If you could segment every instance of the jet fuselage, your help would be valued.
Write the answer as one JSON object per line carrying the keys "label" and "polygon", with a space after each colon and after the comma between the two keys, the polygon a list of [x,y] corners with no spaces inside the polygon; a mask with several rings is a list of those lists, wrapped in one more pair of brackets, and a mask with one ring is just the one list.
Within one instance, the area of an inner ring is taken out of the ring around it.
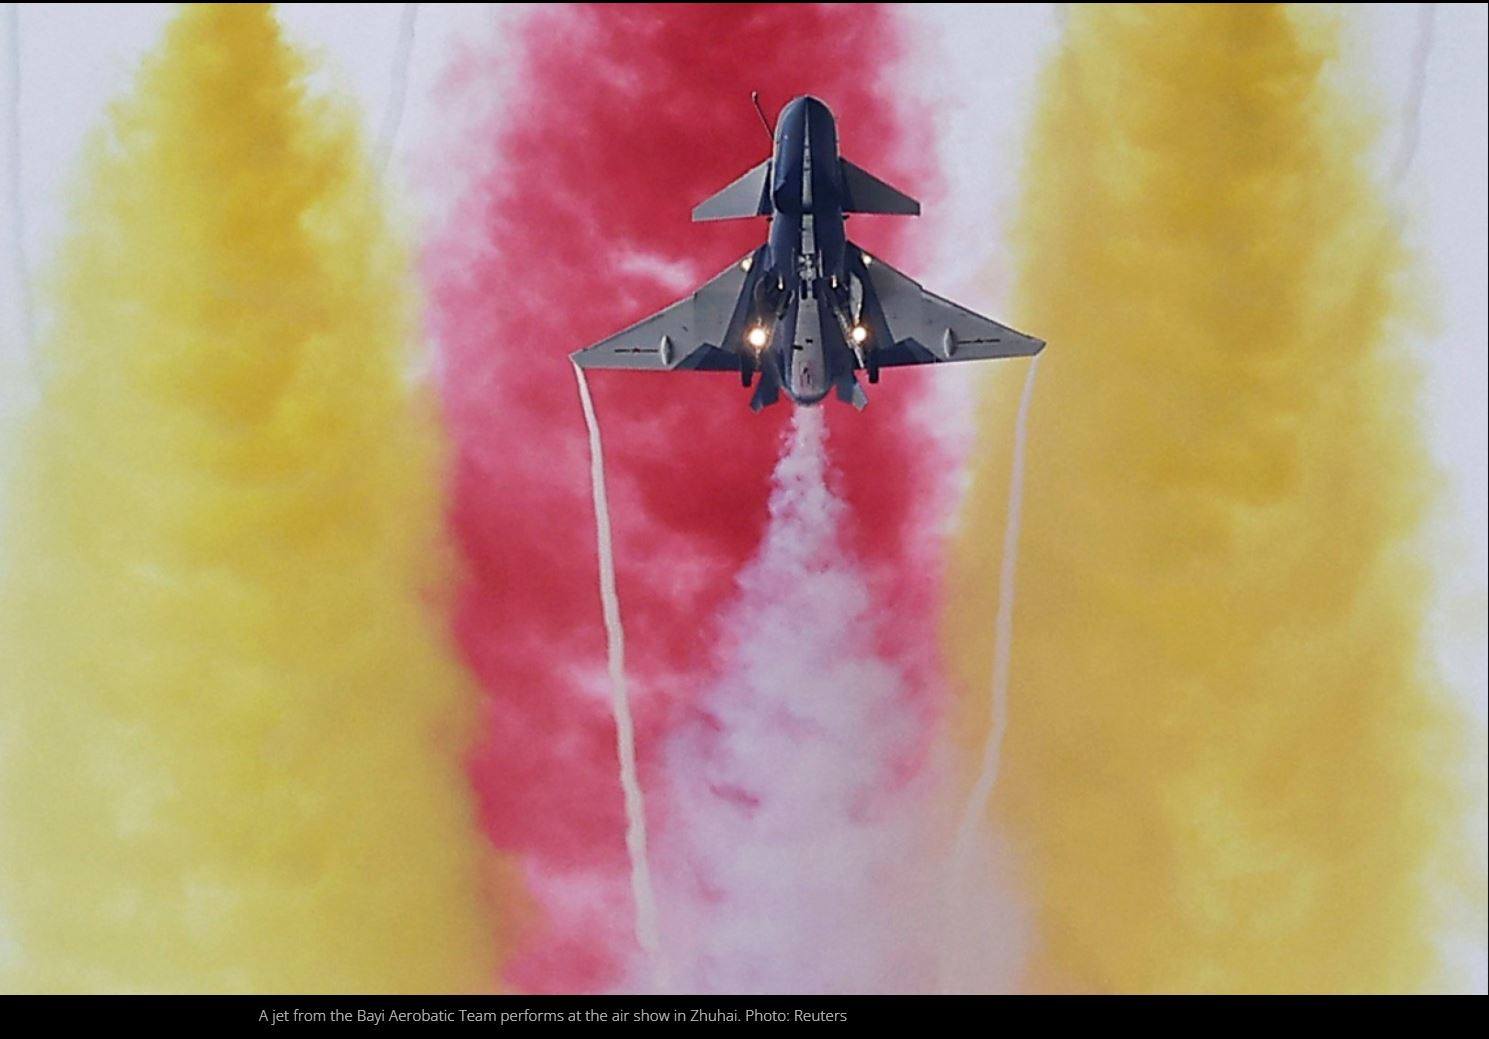
{"label": "jet fuselage", "polygon": [[837,382],[852,378],[853,367],[848,342],[856,318],[846,265],[845,196],[835,120],[825,103],[809,96],[796,98],[782,110],[776,127],[770,183],[771,214],[768,242],[762,258],[767,274],[758,283],[755,322],[769,333],[764,345],[756,348],[756,363],[762,378],[775,380],[797,404],[812,404],[822,400]]}

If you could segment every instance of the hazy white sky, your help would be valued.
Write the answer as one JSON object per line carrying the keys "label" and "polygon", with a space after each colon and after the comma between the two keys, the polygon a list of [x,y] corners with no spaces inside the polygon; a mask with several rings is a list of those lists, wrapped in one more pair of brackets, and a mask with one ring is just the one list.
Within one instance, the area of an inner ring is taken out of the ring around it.
{"label": "hazy white sky", "polygon": [[[1486,345],[1489,341],[1486,132],[1486,8],[1482,5],[1436,5],[1416,155],[1397,192],[1407,225],[1432,280],[1437,318],[1412,345],[1424,371],[1423,412],[1435,454],[1449,481],[1433,549],[1443,588],[1433,626],[1450,679],[1483,726],[1485,709],[1486,444]],[[81,144],[111,99],[126,91],[141,55],[156,42],[173,5],[5,4],[0,120],[9,175],[19,143],[19,210],[8,185],[0,204],[4,262],[0,289],[0,418],[25,399],[25,357],[20,284],[14,272],[18,221],[23,217],[25,255],[32,271],[43,269],[65,227],[64,203]],[[913,65],[905,86],[936,102],[937,137],[948,193],[924,218],[924,239],[934,250],[926,281],[973,304],[1001,310],[997,276],[1010,268],[999,224],[968,236],[957,215],[1013,212],[1021,146],[1037,71],[1057,39],[1061,5],[951,5],[911,7]],[[388,101],[400,21],[406,4],[300,4],[280,8],[290,34],[321,59],[320,82],[356,96],[375,135]],[[499,22],[522,14],[511,5],[419,5],[406,111],[390,171],[414,214],[434,212],[449,200],[429,196],[414,165],[441,133],[430,90],[447,56],[473,39],[494,36]],[[1412,60],[1425,21],[1421,4],[1340,5],[1347,32],[1338,78],[1378,108],[1385,127],[1378,160],[1388,170],[1402,139]],[[1472,970],[1479,988],[1485,986],[1482,950]]]}

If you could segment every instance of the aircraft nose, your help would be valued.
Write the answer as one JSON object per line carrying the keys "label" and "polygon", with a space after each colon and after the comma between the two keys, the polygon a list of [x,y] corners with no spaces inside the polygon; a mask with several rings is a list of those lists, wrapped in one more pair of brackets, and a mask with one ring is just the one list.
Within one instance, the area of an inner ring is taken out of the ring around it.
{"label": "aircraft nose", "polygon": [[[835,117],[825,102],[811,95],[804,95],[795,99],[788,105],[789,115],[793,122],[804,127],[810,127],[814,147],[821,151],[823,145],[830,141],[835,145],[837,138]],[[788,119],[788,111],[783,111],[782,120]]]}
{"label": "aircraft nose", "polygon": [[831,111],[823,101],[811,95],[801,95],[788,102],[782,109],[779,118],[784,119],[793,116],[804,115],[810,113],[814,121],[819,114],[826,114],[828,118],[832,118]]}
{"label": "aircraft nose", "polygon": [[809,127],[813,137],[836,142],[836,121],[829,107],[822,100],[810,95],[803,95],[793,99],[782,108],[777,121],[777,142],[788,136],[795,136],[798,131],[804,131]]}

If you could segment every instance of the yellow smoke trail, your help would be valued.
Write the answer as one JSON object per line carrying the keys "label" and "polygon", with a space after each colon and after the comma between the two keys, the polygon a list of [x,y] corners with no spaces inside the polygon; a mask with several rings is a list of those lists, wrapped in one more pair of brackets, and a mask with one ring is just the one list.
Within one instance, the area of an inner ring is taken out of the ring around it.
{"label": "yellow smoke trail", "polygon": [[405,256],[378,213],[375,180],[350,117],[304,94],[305,69],[263,6],[193,5],[184,10],[95,145],[55,284],[57,325],[40,346],[41,404],[24,432],[10,502],[0,619],[0,899],[0,917],[17,948],[0,967],[5,990],[462,990],[486,987],[495,971],[481,848],[461,767],[472,702],[428,594],[441,579],[438,441],[430,402],[409,383],[414,316]]}
{"label": "yellow smoke trail", "polygon": [[[1029,439],[1038,446],[1025,491],[1009,725],[992,817],[1011,843],[1038,919],[1031,987],[1094,990],[1396,990],[1437,983],[1434,931],[1443,894],[1475,882],[1456,842],[1467,786],[1451,773],[1472,754],[1420,648],[1427,575],[1415,540],[1428,489],[1401,296],[1403,254],[1379,194],[1361,168],[1367,135],[1319,79],[1332,37],[1277,6],[1089,6],[1072,9],[1064,47],[1043,80],[1022,226],[1021,323],[1049,340]],[[966,696],[962,730],[971,744],[986,728],[985,706],[1016,382],[1005,373],[985,403],[980,458],[957,547],[946,640]]]}

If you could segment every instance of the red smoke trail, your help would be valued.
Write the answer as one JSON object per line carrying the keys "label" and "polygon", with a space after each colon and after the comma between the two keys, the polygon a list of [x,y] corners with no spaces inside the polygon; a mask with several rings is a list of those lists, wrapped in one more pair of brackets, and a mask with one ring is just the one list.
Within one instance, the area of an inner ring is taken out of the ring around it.
{"label": "red smoke trail", "polygon": [[[456,450],[452,521],[467,571],[457,619],[460,645],[485,687],[488,737],[472,771],[492,840],[525,860],[536,898],[536,920],[507,971],[508,983],[534,992],[600,989],[620,984],[633,946],[613,730],[608,713],[584,434],[566,354],[680,297],[763,239],[764,221],[693,226],[690,207],[767,155],[769,144],[747,99],[754,88],[772,112],[796,93],[816,93],[838,113],[845,154],[919,196],[931,188],[921,121],[908,118],[884,80],[900,46],[889,9],[816,6],[657,5],[546,9],[529,16],[518,33],[515,70],[501,69],[496,47],[459,60],[446,79],[449,111],[479,111],[494,90],[508,89],[499,114],[464,135],[469,188],[427,255],[433,327],[441,344],[446,412]],[[746,391],[730,375],[599,373],[591,380],[607,444],[619,587],[628,636],[643,781],[661,736],[707,679],[717,611],[761,537],[786,406],[752,416]],[[905,423],[918,389],[914,374],[890,372],[862,416],[832,403],[835,453],[850,511],[842,534],[881,597],[907,612],[891,650],[913,671],[928,661],[932,569],[916,556],[916,521],[941,469],[927,462],[928,443]],[[849,234],[902,265],[910,263],[893,218],[855,218]]]}

